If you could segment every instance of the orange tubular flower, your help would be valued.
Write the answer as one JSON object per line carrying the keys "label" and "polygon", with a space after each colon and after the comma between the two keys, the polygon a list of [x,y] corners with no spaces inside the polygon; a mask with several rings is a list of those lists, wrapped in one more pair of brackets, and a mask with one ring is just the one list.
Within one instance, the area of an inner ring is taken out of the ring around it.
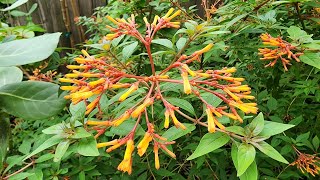
{"label": "orange tubular flower", "polygon": [[126,111],[125,113],[118,118],[113,121],[112,124],[114,126],[119,126],[121,124],[130,117],[130,111]]}
{"label": "orange tubular flower", "polygon": [[144,102],[133,111],[131,115],[133,118],[137,118],[145,109],[147,107],[153,104],[153,100],[154,102],[153,98],[147,98]]}
{"label": "orange tubular flower", "polygon": [[207,117],[208,127],[208,131],[211,133],[215,132],[215,123],[213,118],[214,118],[212,113],[210,109],[208,107],[206,110]]}
{"label": "orange tubular flower", "polygon": [[193,53],[194,56],[200,55],[207,52],[213,47],[213,43],[208,44],[205,48],[204,48],[200,50]]}
{"label": "orange tubular flower", "polygon": [[159,149],[158,145],[154,145],[154,149],[155,161],[155,167],[157,170],[160,169],[160,163],[159,159],[158,150]]}
{"label": "orange tubular flower", "polygon": [[127,173],[130,174],[132,173],[132,154],[134,150],[134,143],[132,139],[129,139],[127,142],[127,146],[124,157],[123,161],[118,165],[118,170],[125,172],[129,172]]}
{"label": "orange tubular flower", "polygon": [[166,109],[165,114],[165,118],[164,127],[167,128],[169,127],[169,118],[170,114],[168,109]]}
{"label": "orange tubular flower", "polygon": [[119,100],[120,102],[125,100],[128,96],[138,89],[138,84],[136,83],[134,83],[125,93],[120,96]]}
{"label": "orange tubular flower", "polygon": [[148,148],[150,141],[152,141],[153,138],[152,137],[150,133],[148,132],[146,132],[143,138],[140,143],[139,143],[137,147],[139,156],[141,157],[145,153],[147,148]]}
{"label": "orange tubular flower", "polygon": [[118,139],[115,139],[109,142],[99,143],[97,144],[97,148],[100,148],[113,145],[118,144],[119,139],[118,141]]}
{"label": "orange tubular flower", "polygon": [[181,129],[185,130],[186,128],[183,124],[178,121],[175,115],[174,110],[170,109],[169,112],[170,115],[174,124],[177,128],[181,128]]}

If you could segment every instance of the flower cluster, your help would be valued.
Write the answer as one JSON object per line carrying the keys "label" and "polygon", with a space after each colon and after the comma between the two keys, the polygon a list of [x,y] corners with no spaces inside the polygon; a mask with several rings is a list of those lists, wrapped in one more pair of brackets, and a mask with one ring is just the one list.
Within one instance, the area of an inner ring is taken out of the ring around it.
{"label": "flower cluster", "polygon": [[[234,68],[225,68],[221,70],[192,70],[189,65],[193,62],[199,60],[201,56],[212,48],[214,44],[209,44],[201,50],[196,51],[190,55],[179,55],[175,61],[163,70],[156,72],[151,51],[151,41],[155,36],[156,32],[163,28],[179,28],[180,22],[171,22],[171,20],[180,14],[180,10],[174,13],[174,9],[170,9],[166,15],[162,17],[156,16],[151,24],[145,17],[146,32],[143,36],[137,29],[134,14],[128,19],[115,19],[109,16],[107,18],[114,23],[116,27],[106,26],[114,33],[106,35],[106,39],[111,40],[123,34],[129,35],[138,39],[145,46],[152,69],[152,76],[139,76],[132,74],[122,67],[112,64],[114,56],[106,57],[97,57],[89,55],[85,50],[82,50],[83,56],[74,59],[80,65],[70,65],[66,66],[73,72],[65,75],[65,78],[60,79],[61,82],[74,84],[67,86],[61,86],[61,90],[66,90],[71,92],[65,98],[70,99],[74,104],[84,101],[86,104],[86,114],[91,113],[95,109],[100,110],[100,102],[102,95],[108,92],[119,92],[118,104],[120,104],[126,100],[140,88],[145,88],[149,90],[144,94],[142,94],[142,100],[137,101],[134,105],[118,116],[109,118],[104,120],[88,120],[87,125],[93,126],[93,130],[97,130],[96,139],[106,131],[110,127],[117,127],[130,118],[137,122],[131,131],[124,137],[107,142],[98,143],[98,148],[111,146],[107,148],[106,152],[110,152],[126,144],[126,149],[123,161],[118,165],[118,170],[130,173],[132,172],[132,156],[136,146],[138,156],[143,156],[152,142],[156,169],[160,169],[159,154],[159,149],[161,149],[174,159],[176,155],[166,147],[176,142],[170,141],[155,132],[155,128],[154,119],[149,119],[147,111],[156,101],[161,101],[165,109],[164,114],[164,127],[169,128],[171,123],[177,128],[186,129],[185,125],[177,119],[182,115],[184,118],[208,127],[208,131],[211,133],[218,131],[224,132],[224,126],[217,120],[224,115],[239,122],[243,121],[237,111],[237,109],[246,113],[257,113],[257,103],[246,102],[255,98],[251,94],[250,87],[242,84],[245,78],[237,78],[232,76],[236,69]],[[207,121],[202,123],[200,119],[193,118],[181,111],[167,100],[160,85],[163,83],[173,83],[182,85],[184,93],[188,95],[194,94],[206,107]],[[148,129],[140,142],[135,146],[134,141],[134,136],[138,125],[144,119]],[[202,97],[203,92],[211,93],[221,99],[225,104],[218,107],[213,106]],[[181,79],[171,78],[166,73],[170,71],[175,72],[179,72]],[[135,82],[129,83],[121,83],[125,78],[129,78]]]}
{"label": "flower cluster", "polygon": [[294,59],[298,62],[300,62],[300,61],[298,57],[304,53],[298,53],[294,54],[291,50],[297,50],[296,47],[289,43],[285,41],[280,37],[275,38],[271,36],[272,35],[265,33],[267,34],[263,34],[259,37],[262,39],[264,45],[268,45],[273,46],[278,48],[275,49],[271,49],[267,48],[259,49],[259,55],[263,55],[263,58],[259,58],[262,60],[270,60],[271,62],[264,67],[266,67],[275,65],[278,59],[280,59],[285,70],[286,71],[288,71],[287,66],[287,65],[291,65],[290,60]]}
{"label": "flower cluster", "polygon": [[320,170],[320,158],[315,155],[307,154],[302,153],[294,147],[295,150],[298,156],[298,158],[294,162],[289,165],[293,166],[297,166],[303,173],[309,173],[313,176],[319,174]]}

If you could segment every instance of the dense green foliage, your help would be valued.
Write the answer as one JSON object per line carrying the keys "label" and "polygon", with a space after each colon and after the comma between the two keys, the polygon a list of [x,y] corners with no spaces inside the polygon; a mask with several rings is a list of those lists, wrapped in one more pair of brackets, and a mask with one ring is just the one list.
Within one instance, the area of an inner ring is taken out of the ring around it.
{"label": "dense green foliage", "polygon": [[[194,10],[202,8],[193,6],[187,8],[182,1],[142,0],[134,0],[127,2],[112,0],[107,6],[97,8],[92,17],[79,17],[78,24],[86,27],[90,38],[81,49],[86,48],[89,54],[96,58],[109,57],[123,70],[139,76],[152,76],[150,59],[142,43],[129,36],[121,36],[111,40],[105,37],[110,31],[105,25],[113,25],[105,16],[128,18],[134,13],[139,32],[144,33],[145,29],[143,17],[147,17],[151,23],[157,13],[161,17],[172,7],[183,11],[175,20],[181,22],[180,29],[161,29],[152,42],[151,50],[156,72],[163,70],[175,59],[182,54],[191,55],[210,43],[214,44],[213,48],[203,54],[198,62],[191,63],[192,70],[217,70],[227,67],[236,67],[237,71],[233,76],[246,78],[244,84],[249,85],[259,109],[258,114],[248,114],[238,111],[243,123],[224,116],[218,119],[227,129],[213,133],[182,115],[177,113],[177,119],[187,127],[183,130],[175,127],[163,128],[165,108],[158,102],[147,108],[157,133],[175,143],[167,147],[176,154],[175,160],[160,150],[160,170],[155,168],[153,148],[149,148],[144,156],[140,157],[133,152],[132,175],[116,170],[123,157],[125,148],[121,147],[109,153],[103,148],[97,149],[97,143],[123,137],[130,133],[136,122],[133,118],[124,122],[119,126],[109,128],[97,139],[93,138],[97,130],[86,125],[87,120],[111,119],[119,116],[146,96],[147,88],[140,88],[123,103],[117,102],[119,98],[125,91],[109,91],[102,95],[98,107],[86,115],[86,104],[82,101],[76,104],[70,104],[62,98],[67,94],[58,90],[58,78],[64,76],[64,71],[59,74],[45,74],[46,70],[54,70],[65,63],[76,64],[74,58],[81,54],[80,50],[70,53],[62,59],[57,58],[56,48],[60,33],[47,34],[34,37],[36,32],[43,32],[42,28],[29,22],[27,26],[13,27],[1,22],[0,31],[0,179],[176,179],[307,179],[319,179],[320,163],[319,154],[320,118],[320,2],[304,0],[274,1],[257,1],[227,0],[207,9],[206,17],[199,17]],[[206,124],[206,106],[194,94],[186,95],[182,84],[164,84],[160,85],[168,101],[175,106],[180,107],[181,112]],[[293,54],[302,53],[298,58],[302,61],[289,60],[291,64],[286,72],[280,59],[273,67],[265,67],[271,60],[260,60],[259,49],[276,47],[265,43],[260,36],[266,33],[275,38],[281,37],[285,44],[294,46]],[[314,159],[314,176],[309,172],[300,172],[297,165],[302,156]],[[201,96],[215,108],[224,103],[217,96],[200,91]],[[146,132],[147,124],[143,121],[136,129],[135,143],[138,144]],[[50,57],[40,74],[29,75],[31,69],[38,68],[39,62]],[[173,71],[168,74],[174,80],[181,80],[179,72]],[[133,79],[127,78],[120,83],[132,83]],[[28,13],[20,14],[27,17],[33,12],[32,8]],[[30,81],[33,77],[46,82]],[[95,99],[89,97],[89,103]],[[9,8],[1,10],[6,12]]]}

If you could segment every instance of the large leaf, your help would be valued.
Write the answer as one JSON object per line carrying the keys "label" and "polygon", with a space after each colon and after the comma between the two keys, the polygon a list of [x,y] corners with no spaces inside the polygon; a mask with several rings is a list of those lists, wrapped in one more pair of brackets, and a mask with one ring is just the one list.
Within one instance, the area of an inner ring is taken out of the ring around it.
{"label": "large leaf", "polygon": [[254,160],[251,164],[243,174],[239,177],[240,179],[241,180],[257,180],[258,178],[258,174],[257,165],[255,161]]}
{"label": "large leaf", "polygon": [[[132,130],[136,123],[136,121],[131,120],[127,120],[125,121],[118,126],[116,127],[111,127],[110,129],[110,133],[116,134],[117,135],[124,136],[126,135]],[[142,128],[140,124],[138,124],[136,131],[136,135],[139,136],[144,135],[145,131]]]}
{"label": "large leaf", "polygon": [[[256,153],[255,149],[251,144],[247,144],[243,143],[238,147],[237,160],[238,164],[237,175],[237,176],[241,176],[247,169],[252,163],[254,161]],[[240,163],[242,164],[239,164]]]}
{"label": "large leaf", "polygon": [[70,140],[66,139],[65,139],[61,141],[58,145],[56,149],[53,161],[56,162],[62,161],[61,160],[61,159],[66,152],[70,144]]}
{"label": "large leaf", "polygon": [[37,62],[45,59],[49,57],[54,51],[58,44],[61,33],[53,33],[51,34],[46,34],[32,38],[12,41],[5,43],[0,44],[0,66],[9,66],[22,65]]}
{"label": "large leaf", "polygon": [[7,149],[9,144],[10,130],[10,125],[9,120],[5,119],[4,117],[0,117],[0,170],[2,169],[4,160],[7,153]]}
{"label": "large leaf", "polygon": [[259,136],[271,136],[281,133],[286,130],[291,128],[295,126],[295,125],[288,124],[284,124],[270,121],[265,121],[264,124],[265,122],[263,130],[259,133]]}
{"label": "large leaf", "polygon": [[156,40],[152,40],[152,43],[158,44],[166,47],[172,49],[173,48],[173,44],[170,40],[166,39],[154,39]]}
{"label": "large leaf", "polygon": [[264,126],[264,118],[262,113],[259,113],[258,116],[255,117],[252,122],[248,125],[250,130],[251,131],[253,135],[257,135],[263,130]]}
{"label": "large leaf", "polygon": [[11,114],[21,118],[30,119],[43,119],[48,118],[60,112],[65,105],[66,102],[62,96],[58,97],[58,92],[59,86],[55,84],[46,82],[30,81],[23,82],[10,84],[9,84],[0,88],[0,103],[1,107]]}
{"label": "large leaf", "polygon": [[129,45],[124,47],[122,51],[123,59],[125,60],[129,58],[130,58],[130,57],[134,52],[138,44],[138,42],[133,42],[133,43]]}
{"label": "large leaf", "polygon": [[96,140],[92,137],[87,138],[81,139],[78,145],[77,150],[78,153],[84,156],[98,156],[99,154],[99,150],[98,152]]}
{"label": "large leaf", "polygon": [[38,153],[44,150],[57,144],[61,141],[62,141],[63,138],[61,136],[57,135],[53,136],[47,140],[36,149],[30,154],[26,157],[23,159],[25,160]]}
{"label": "large leaf", "polygon": [[183,99],[175,98],[167,97],[169,98],[166,98],[167,101],[175,106],[177,106],[185,110],[194,115],[195,115],[195,111],[192,105],[187,101]]}
{"label": "large leaf", "polygon": [[299,57],[299,58],[301,61],[307,64],[317,68],[320,69],[320,53],[306,53]]}
{"label": "large leaf", "polygon": [[162,136],[165,138],[167,138],[167,141],[172,141],[181,137],[191,132],[196,128],[195,125],[191,124],[183,123],[186,128],[184,131],[183,129],[174,127],[174,126],[170,128],[165,132],[164,133]]}
{"label": "large leaf", "polygon": [[216,132],[214,133],[208,133],[203,136],[198,146],[194,152],[191,156],[187,158],[187,160],[191,160],[206,154],[215,150],[221,147],[227,143],[230,139],[230,137],[226,134],[220,132]]}
{"label": "large leaf", "polygon": [[252,144],[262,152],[268,156],[280,162],[282,162],[286,164],[288,164],[288,161],[276,150],[270,145],[267,143],[263,141],[256,143],[254,143]]}
{"label": "large leaf", "polygon": [[19,82],[21,82],[23,78],[23,74],[21,70],[19,68],[15,67],[0,67],[0,87],[5,85],[8,84]]}
{"label": "large leaf", "polygon": [[4,9],[1,9],[1,11],[9,11],[18,7],[26,3],[27,2],[29,1],[27,0],[18,0],[10,6]]}

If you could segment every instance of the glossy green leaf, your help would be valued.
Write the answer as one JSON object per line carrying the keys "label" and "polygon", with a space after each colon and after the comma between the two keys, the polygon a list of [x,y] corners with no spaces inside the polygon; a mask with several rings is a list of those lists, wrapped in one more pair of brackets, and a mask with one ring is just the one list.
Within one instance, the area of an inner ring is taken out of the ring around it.
{"label": "glossy green leaf", "polygon": [[5,43],[0,44],[0,66],[11,66],[22,65],[36,62],[41,61],[49,57],[53,53],[57,46],[61,33],[53,33],[51,34],[46,34],[28,39],[16,40]]}
{"label": "glossy green leaf", "polygon": [[19,68],[15,67],[0,67],[0,87],[5,85],[8,84],[14,83],[21,82],[23,78],[23,74],[21,70]]}
{"label": "glossy green leaf", "polygon": [[124,47],[122,51],[122,55],[124,60],[126,60],[133,54],[136,49],[137,45],[138,47],[138,42],[133,42],[133,43]]}
{"label": "glossy green leaf", "polygon": [[200,141],[200,142],[196,149],[191,156],[187,158],[187,160],[191,160],[206,154],[211,152],[221,147],[227,143],[230,139],[231,138],[227,135],[223,133],[219,132],[214,132],[216,133],[208,133],[204,135]]}
{"label": "glossy green leaf", "polygon": [[165,98],[168,102],[175,106],[177,106],[184,110],[185,110],[190,113],[194,115],[195,115],[195,111],[192,105],[187,101],[183,99],[176,98],[170,97],[166,97],[168,98]]}
{"label": "glossy green leaf", "polygon": [[309,53],[307,52],[305,53],[301,56],[299,58],[301,61],[307,64],[317,68],[320,69],[320,53]]}
{"label": "glossy green leaf", "polygon": [[53,136],[47,140],[38,147],[30,154],[26,157],[23,159],[25,160],[42,151],[59,143],[60,143],[63,138],[61,136],[57,135]]}
{"label": "glossy green leaf", "polygon": [[171,41],[167,39],[155,39],[151,41],[153,42],[152,43],[161,45],[171,49],[173,48],[173,45]]}
{"label": "glossy green leaf", "polygon": [[[123,123],[116,127],[111,127],[110,129],[110,133],[116,134],[117,135],[124,136],[128,134],[133,128],[136,123],[136,121],[131,120],[127,120],[123,122]],[[141,124],[139,124],[136,131],[136,135],[139,136],[144,135],[145,132],[140,125]]]}
{"label": "glossy green leaf", "polygon": [[18,7],[28,2],[28,0],[18,0],[15,2],[10,6],[4,9],[1,9],[1,11],[9,11]]}
{"label": "glossy green leaf", "polygon": [[264,126],[263,130],[259,133],[259,136],[272,136],[283,132],[295,126],[295,125],[279,123],[270,121],[264,121]]}
{"label": "glossy green leaf", "polygon": [[78,145],[77,150],[78,153],[84,156],[98,156],[99,154],[99,152],[96,146],[97,146],[96,140],[92,137],[88,137],[90,138],[85,138],[81,139]]}
{"label": "glossy green leaf", "polygon": [[262,152],[273,159],[278,160],[276,161],[282,162],[286,164],[289,164],[287,160],[276,150],[270,145],[267,143],[263,141],[256,143],[254,143],[252,144]]}
{"label": "glossy green leaf", "polygon": [[240,164],[238,164],[237,175],[237,176],[241,176],[247,169],[251,164],[254,161],[256,153],[255,149],[251,144],[247,144],[243,143],[238,147],[237,159],[238,163],[242,163]]}
{"label": "glossy green leaf", "polygon": [[181,37],[176,43],[176,44],[178,50],[182,49],[185,44],[186,44],[187,40],[187,38]]}
{"label": "glossy green leaf", "polygon": [[0,88],[0,103],[2,108],[7,112],[18,117],[29,119],[43,119],[51,117],[58,113],[65,107],[66,101],[62,96],[58,97],[58,92],[59,86],[55,84],[46,82],[34,81],[28,81],[24,82],[9,84]]}
{"label": "glossy green leaf", "polygon": [[163,133],[162,137],[167,138],[167,141],[172,141],[181,137],[191,132],[196,128],[195,125],[191,124],[183,123],[186,128],[185,130],[181,129],[182,128],[177,128],[174,126],[170,128],[165,132]]}
{"label": "glossy green leaf", "polygon": [[262,113],[259,113],[252,121],[248,126],[249,126],[249,128],[253,135],[257,135],[263,130],[264,126],[264,118]]}
{"label": "glossy green leaf", "polygon": [[66,152],[70,144],[70,140],[66,139],[64,139],[64,140],[60,142],[56,148],[54,157],[53,161],[56,162],[62,161],[61,160],[61,159]]}
{"label": "glossy green leaf", "polygon": [[9,119],[7,119],[1,116],[0,119],[0,152],[0,170],[2,169],[3,163],[5,159],[7,152],[9,144],[9,140],[11,132],[10,127]]}
{"label": "glossy green leaf", "polygon": [[251,164],[243,174],[239,177],[240,179],[241,180],[258,180],[258,171],[256,161],[253,161]]}

